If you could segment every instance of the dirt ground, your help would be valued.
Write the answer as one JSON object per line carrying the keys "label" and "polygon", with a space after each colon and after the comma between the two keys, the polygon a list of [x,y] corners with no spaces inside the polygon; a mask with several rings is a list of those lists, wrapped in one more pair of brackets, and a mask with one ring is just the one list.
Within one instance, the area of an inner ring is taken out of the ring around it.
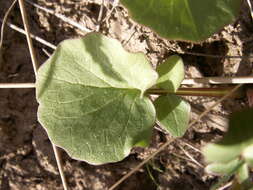
{"label": "dirt ground", "polygon": [[[146,54],[154,66],[161,62],[170,55],[180,54],[184,60],[185,64],[186,77],[219,76],[245,76],[252,73],[252,60],[247,57],[252,55],[253,41],[253,24],[247,4],[243,3],[240,16],[237,20],[201,44],[196,44],[166,40],[160,38],[150,30],[135,23],[129,18],[126,10],[120,5],[116,7],[109,18],[107,16],[112,8],[111,1],[106,1],[102,19],[106,19],[100,25],[100,32],[121,41],[125,48],[132,52],[140,51]],[[62,186],[50,142],[42,126],[38,123],[36,114],[38,105],[36,101],[34,89],[0,89],[0,190],[62,190]],[[174,142],[142,168],[119,186],[117,190],[206,190],[220,178],[220,177],[207,174],[204,169],[205,163],[202,155],[186,144],[190,144],[199,149],[208,142],[220,139],[226,130],[228,114],[247,106],[247,102],[244,98],[235,100],[227,100],[218,106],[209,114],[188,131],[183,140]],[[154,151],[170,137],[155,129],[150,147],[144,148],[134,148],[131,154],[121,162],[95,166],[90,165],[84,162],[73,160],[63,151],[61,151],[64,169],[70,189],[77,190],[106,190],[118,180]],[[0,83],[9,82],[34,82],[35,78],[25,36],[7,27],[5,31],[3,49],[0,53]],[[32,33],[55,45],[65,39],[80,37],[86,33],[61,20],[55,16],[26,3]],[[97,20],[100,8],[100,0],[71,1],[63,0],[56,1],[46,0],[33,0],[32,2],[61,14],[77,22],[91,30],[95,30],[98,24]],[[212,105],[218,99],[210,98],[184,97],[192,104],[192,119],[196,118],[199,113]],[[53,50],[38,42],[34,42],[36,52],[40,65],[46,60]],[[23,27],[18,5],[16,5],[9,16],[8,22]],[[12,0],[0,0],[0,18],[2,19]],[[201,53],[207,55],[220,55],[221,59],[191,54]],[[242,58],[236,59],[221,58],[225,55],[242,56]],[[185,152],[189,153],[198,163],[192,161]],[[200,85],[197,87],[207,87],[211,85]]]}

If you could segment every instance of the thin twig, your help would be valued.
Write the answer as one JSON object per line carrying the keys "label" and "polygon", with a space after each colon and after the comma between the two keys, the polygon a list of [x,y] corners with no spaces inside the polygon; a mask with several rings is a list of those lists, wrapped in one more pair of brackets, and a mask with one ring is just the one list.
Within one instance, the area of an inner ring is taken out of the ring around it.
{"label": "thin twig", "polygon": [[71,25],[72,25],[77,28],[86,33],[92,32],[92,30],[87,28],[87,27],[84,26],[66,17],[65,16],[58,13],[54,13],[56,12],[47,8],[45,8],[29,0],[26,0],[28,3],[35,7],[39,9],[55,16],[65,22]]}
{"label": "thin twig", "polygon": [[[31,57],[32,59],[34,71],[34,72],[37,77],[37,73],[38,65],[37,60],[35,56],[35,53],[32,42],[30,35],[30,30],[26,13],[25,8],[25,6],[23,0],[19,0],[19,4],[22,17],[23,23],[24,23],[24,27],[26,31],[27,40],[30,52]],[[63,168],[61,163],[61,159],[58,151],[56,146],[52,143],[52,148],[53,146],[54,153],[57,163],[57,164],[60,174],[64,189],[64,190],[68,190],[67,183],[65,176],[63,172]]]}
{"label": "thin twig", "polygon": [[98,32],[100,30],[100,26],[102,22],[102,19],[104,7],[104,0],[102,0],[100,7],[99,16],[98,14],[97,24],[96,31]]}
{"label": "thin twig", "polygon": [[106,17],[101,21],[104,22],[109,20],[113,12],[116,8],[118,5],[118,0],[115,0],[112,5],[112,7],[108,14],[107,13]]}
{"label": "thin twig", "polygon": [[252,20],[253,18],[253,12],[252,5],[250,1],[251,0],[247,0],[248,5],[250,10],[251,18]]}
{"label": "thin twig", "polygon": [[198,118],[193,121],[189,124],[189,127],[191,127],[196,123],[203,117],[208,113],[215,107],[223,101],[229,97],[243,85],[244,84],[239,84],[237,85],[228,93],[216,102],[206,110],[199,115]]}
{"label": "thin twig", "polygon": [[59,150],[57,147],[58,146],[55,146],[52,142],[52,145],[53,149],[57,164],[58,168],[61,178],[64,189],[64,190],[68,190],[68,186],[67,183],[63,169],[62,165],[62,161]]}
{"label": "thin twig", "polygon": [[252,76],[248,76],[246,77],[212,77],[194,78],[184,79],[181,84],[187,85],[200,84],[249,84],[253,83],[253,78]]}
{"label": "thin twig", "polygon": [[[33,34],[30,34],[31,38],[35,39],[35,40],[44,45],[52,49],[56,49],[56,46],[49,42]],[[21,28],[11,23],[8,23],[7,21],[6,25],[10,27],[12,29],[22,34],[26,35],[25,29],[24,31],[22,28]],[[2,22],[1,18],[0,21]]]}
{"label": "thin twig", "polygon": [[184,55],[184,54],[188,55],[192,55],[197,56],[206,57],[218,59],[238,59],[249,58],[253,58],[253,56],[239,56],[241,55],[235,56],[219,55],[215,55],[203,53],[194,52],[184,51],[183,53],[179,53],[179,54]]}
{"label": "thin twig", "polygon": [[33,83],[0,83],[0,88],[7,88],[5,89],[12,88],[35,88],[35,84]]}
{"label": "thin twig", "polygon": [[19,4],[21,13],[24,26],[26,34],[26,36],[28,44],[29,50],[31,57],[34,71],[35,75],[36,76],[37,76],[38,64],[35,53],[33,46],[33,44],[30,33],[30,28],[28,22],[27,15],[25,10],[25,6],[23,0],[19,0]]}
{"label": "thin twig", "polygon": [[217,189],[218,190],[224,190],[233,185],[233,181],[231,181],[229,182],[223,186]]}
{"label": "thin twig", "polygon": [[9,8],[6,12],[4,16],[1,28],[0,44],[0,51],[2,48],[4,34],[5,23],[6,23],[8,16],[10,12],[16,3],[17,1],[18,0],[14,0]]}
{"label": "thin twig", "polygon": [[164,149],[166,147],[174,141],[176,139],[171,139],[164,144],[157,150],[153,153],[147,158],[144,160],[133,169],[127,174],[124,176],[114,184],[114,185],[109,188],[109,190],[113,190],[114,189],[126,179],[138,170],[151,159]]}
{"label": "thin twig", "polygon": [[201,153],[201,151],[197,148],[187,142],[183,141],[185,140],[180,140],[180,142],[184,144],[194,150],[199,153]]}
{"label": "thin twig", "polygon": [[179,146],[179,147],[190,160],[197,165],[202,168],[204,168],[204,166],[198,162],[195,158],[188,153],[183,147]]}

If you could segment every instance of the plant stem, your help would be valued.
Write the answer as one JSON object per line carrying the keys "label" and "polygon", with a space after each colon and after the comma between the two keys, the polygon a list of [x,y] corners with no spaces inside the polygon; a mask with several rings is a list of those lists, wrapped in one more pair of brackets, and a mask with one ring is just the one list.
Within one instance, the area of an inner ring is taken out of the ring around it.
{"label": "plant stem", "polygon": [[[228,87],[226,88],[180,88],[175,92],[167,90],[161,89],[151,89],[147,90],[147,93],[153,95],[151,94],[158,95],[162,95],[173,94],[187,96],[200,96],[217,97],[221,97],[225,95],[233,89],[234,88]],[[234,93],[232,97],[235,98],[239,98],[244,96],[244,94],[243,90],[240,90],[235,93]]]}

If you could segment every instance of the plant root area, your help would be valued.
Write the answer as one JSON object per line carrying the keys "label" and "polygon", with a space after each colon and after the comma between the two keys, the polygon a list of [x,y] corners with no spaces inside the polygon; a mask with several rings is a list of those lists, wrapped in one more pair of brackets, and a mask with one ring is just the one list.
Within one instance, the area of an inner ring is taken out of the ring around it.
{"label": "plant root area", "polygon": [[[87,33],[56,17],[56,14],[60,14],[93,31],[97,29],[105,35],[119,40],[128,51],[135,52],[144,52],[154,67],[162,62],[171,55],[178,54],[182,56],[185,64],[186,78],[191,78],[211,76],[248,76],[252,71],[252,60],[248,57],[252,55],[253,39],[253,23],[251,19],[249,8],[245,2],[242,6],[240,16],[235,22],[227,26],[207,40],[200,44],[196,44],[162,39],[149,29],[135,23],[129,16],[125,8],[119,5],[114,8],[111,4],[115,1],[105,1],[101,22],[98,21],[99,14],[102,0],[69,1],[65,0],[56,1],[48,0],[32,0],[32,2],[44,8],[52,10],[54,14],[50,14],[40,9],[36,8],[26,1],[25,2],[32,34],[44,39],[52,44],[56,45],[65,39],[81,37]],[[45,131],[37,120],[37,104],[34,89],[0,89],[0,190],[59,190],[63,189],[50,141]],[[178,140],[174,142],[121,184],[115,189],[122,190],[206,190],[219,180],[219,176],[211,175],[205,172],[206,164],[202,154],[198,150],[208,143],[221,139],[227,130],[227,116],[232,112],[248,106],[246,98],[240,99],[229,99],[220,104],[188,130],[183,139]],[[106,190],[164,143],[171,138],[168,134],[164,134],[157,125],[153,131],[153,135],[149,148],[134,148],[129,156],[120,162],[94,166],[84,162],[71,159],[63,150],[60,151],[63,161],[63,167],[70,190]],[[36,82],[25,36],[7,26],[5,27],[3,48],[0,52],[0,83],[15,83]],[[199,114],[216,102],[218,98],[194,97],[184,97],[192,106],[191,120],[196,119]],[[54,50],[34,40],[36,55],[41,65]],[[17,3],[8,18],[8,22],[23,28],[22,18]],[[0,5],[0,18],[3,18],[12,1],[8,0],[1,0]],[[224,58],[225,55],[242,56],[236,59]],[[194,87],[215,87],[215,85],[206,85],[200,84]],[[220,57],[213,58],[208,55],[219,55]]]}

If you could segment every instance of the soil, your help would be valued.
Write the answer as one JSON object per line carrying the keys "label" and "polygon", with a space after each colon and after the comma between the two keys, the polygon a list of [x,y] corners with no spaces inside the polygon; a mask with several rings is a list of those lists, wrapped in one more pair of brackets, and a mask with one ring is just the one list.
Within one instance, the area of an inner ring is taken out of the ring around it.
{"label": "soil", "polygon": [[[120,5],[116,7],[109,18],[107,17],[114,1],[106,1],[102,19],[107,18],[100,25],[100,32],[110,37],[118,39],[126,49],[132,52],[140,51],[146,54],[154,67],[172,54],[179,54],[183,57],[185,64],[186,77],[219,76],[245,76],[252,73],[252,60],[247,57],[252,55],[253,40],[252,36],[253,30],[253,25],[247,4],[243,3],[240,16],[237,20],[201,44],[196,44],[166,40],[161,38],[148,29],[135,23],[130,19],[126,10]],[[36,101],[34,89],[1,89],[0,98],[0,190],[7,190],[59,190],[63,189],[50,142],[42,126],[38,123],[36,114],[38,105]],[[247,101],[243,99],[230,100],[230,99],[217,106],[212,112],[187,131],[183,141],[179,140],[169,146],[151,161],[121,184],[117,189],[126,190],[158,189],[163,190],[206,190],[218,180],[218,176],[207,174],[204,169],[205,163],[202,155],[197,151],[189,147],[185,142],[199,149],[208,142],[222,138],[227,128],[227,116],[232,112],[247,106]],[[154,151],[171,137],[158,130],[154,129],[152,141],[148,148],[134,148],[131,154],[121,162],[95,166],[71,159],[62,149],[61,153],[64,169],[70,189],[77,190],[106,190],[118,180]],[[35,78],[25,36],[7,27],[5,31],[3,48],[0,54],[0,83],[34,82]],[[61,20],[55,16],[38,9],[26,3],[30,26],[32,33],[55,45],[65,39],[80,37],[86,33]],[[100,6],[100,0],[68,1],[32,0],[40,5],[77,22],[91,30],[96,30]],[[200,112],[209,107],[218,99],[214,98],[184,97],[192,104],[192,119],[196,118]],[[34,42],[35,48],[40,65],[44,62],[53,51],[40,43]],[[8,22],[23,27],[18,5],[16,5],[8,18]],[[208,54],[224,56],[225,55],[244,56],[240,59],[214,58],[206,56],[191,55],[197,53]],[[0,18],[2,19],[12,0],[0,1]],[[185,149],[199,164],[193,163],[185,153]],[[206,87],[211,85],[199,85],[199,87]]]}

